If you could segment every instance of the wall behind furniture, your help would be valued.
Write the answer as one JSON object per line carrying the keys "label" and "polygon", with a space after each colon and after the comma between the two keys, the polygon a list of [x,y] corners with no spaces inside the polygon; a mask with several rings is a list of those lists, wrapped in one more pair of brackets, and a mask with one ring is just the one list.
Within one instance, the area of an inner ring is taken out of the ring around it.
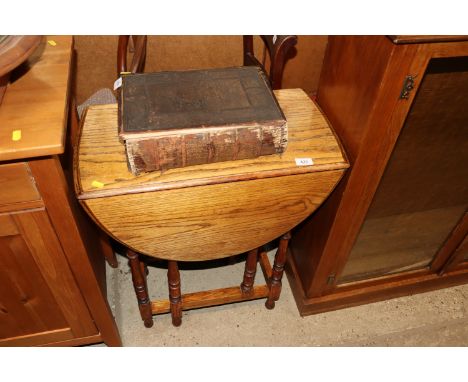
{"label": "wall behind furniture", "polygon": [[[145,71],[180,70],[235,66],[242,65],[242,36],[149,36],[148,41],[148,47]],[[79,105],[96,91],[102,88],[111,88],[116,78],[116,68],[117,36],[74,36],[75,40],[76,62],[74,92]],[[286,63],[283,79],[283,88],[301,88],[310,94],[314,94],[317,88],[328,36],[298,36],[297,53]],[[255,45],[257,58],[262,59],[262,43],[256,36]]]}

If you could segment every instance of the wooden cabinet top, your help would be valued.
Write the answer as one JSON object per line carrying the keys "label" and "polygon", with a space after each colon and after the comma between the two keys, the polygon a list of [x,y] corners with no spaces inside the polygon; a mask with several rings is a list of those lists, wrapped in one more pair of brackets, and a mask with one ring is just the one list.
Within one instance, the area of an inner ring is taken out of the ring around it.
{"label": "wooden cabinet top", "polygon": [[[300,174],[345,168],[349,166],[345,155],[326,119],[312,100],[300,89],[275,91],[279,103],[287,119],[289,140],[287,150],[282,154],[264,156],[259,158],[199,165],[159,172],[148,173],[135,176],[130,173],[127,167],[125,148],[118,138],[117,105],[102,105],[90,107],[87,111],[82,127],[78,153],[75,157],[75,181],[78,197],[84,199],[143,192],[181,188],[246,180]],[[295,160],[310,158],[314,165],[300,165]]]}
{"label": "wooden cabinet top", "polygon": [[397,44],[418,43],[428,43],[445,42],[468,41],[468,35],[391,35],[387,37],[389,37],[393,43]]}
{"label": "wooden cabinet top", "polygon": [[0,107],[0,160],[3,161],[63,153],[64,149],[67,118],[69,75],[71,64],[72,36],[50,36],[43,39],[42,43],[28,60],[28,65],[19,68],[13,74]]}

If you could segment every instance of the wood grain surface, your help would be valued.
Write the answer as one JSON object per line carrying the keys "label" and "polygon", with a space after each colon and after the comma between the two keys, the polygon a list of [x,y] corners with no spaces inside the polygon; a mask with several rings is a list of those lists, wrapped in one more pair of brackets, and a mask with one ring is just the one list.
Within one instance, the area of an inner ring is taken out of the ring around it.
{"label": "wood grain surface", "polygon": [[[28,336],[41,332],[69,328],[64,316],[44,278],[41,274],[26,240],[22,237],[17,223],[14,219],[14,215],[2,214],[0,218],[0,247],[2,254],[0,258],[0,342],[8,338]],[[30,277],[31,273],[37,274],[37,277]]]}
{"label": "wood grain surface", "polygon": [[387,37],[389,37],[392,42],[396,44],[419,43],[438,43],[442,42],[463,41],[468,41],[468,35],[391,35]]}
{"label": "wood grain surface", "polygon": [[[398,136],[400,130],[420,83],[416,81],[414,89],[404,103],[399,97],[403,80],[408,73],[419,73],[427,64],[428,56],[420,54],[418,45],[394,45],[385,37],[370,40],[365,37],[357,37],[353,39],[346,39],[348,44],[352,44],[361,51],[373,50],[381,52],[383,46],[393,48],[393,52],[387,56],[388,62],[382,78],[369,84],[361,94],[374,93],[370,86],[380,88],[375,95],[386,102],[374,102],[367,116],[354,117],[350,115],[348,121],[344,114],[332,112],[341,104],[356,104],[356,109],[350,108],[356,114],[366,113],[366,108],[357,107],[361,103],[359,98],[345,96],[347,92],[340,92],[341,98],[331,98],[323,97],[327,92],[328,87],[334,88],[340,79],[333,76],[329,82],[322,78],[318,98],[319,103],[339,133],[348,128],[354,131],[362,130],[360,141],[353,140],[356,145],[353,156],[353,166],[346,178],[346,185],[337,195],[333,195],[327,202],[334,198],[332,206],[324,206],[327,214],[318,219],[311,219],[308,223],[320,227],[320,235],[312,235],[308,229],[303,227],[302,232],[292,240],[291,246],[304,285],[308,297],[319,296],[330,292],[335,288],[337,277],[342,272],[350,251],[359,232],[367,211]],[[327,53],[327,57],[339,57],[339,61],[327,61],[327,65],[338,68],[334,73],[343,73],[343,78],[349,78],[352,82],[346,82],[347,87],[359,88],[363,85],[361,79],[362,69],[361,60],[354,60],[349,57]],[[300,255],[296,248],[298,241],[314,241],[318,239],[320,245],[307,245],[307,250]],[[340,48],[341,38],[335,37],[330,39],[329,49]],[[340,134],[348,150],[346,135]],[[369,62],[373,63],[380,58],[371,56]],[[355,124],[363,122],[362,128],[358,128]],[[367,40],[367,45],[361,45],[363,39]],[[361,74],[353,77],[352,72]]]}
{"label": "wood grain surface", "polygon": [[[272,156],[255,159],[196,166],[168,171],[163,174],[148,174],[135,177],[127,171],[124,149],[117,136],[117,118],[115,105],[90,108],[83,124],[81,139],[75,161],[75,182],[78,195],[93,219],[111,235],[137,252],[164,259],[193,261],[220,258],[247,251],[259,246],[285,233],[313,212],[329,194],[341,177],[348,164],[338,142],[328,124],[313,102],[300,90],[283,90],[276,93],[289,125],[289,143],[287,151],[281,156]],[[296,166],[295,158],[313,158],[314,166]]]}
{"label": "wood grain surface", "polygon": [[[38,48],[29,58],[26,65],[14,71],[0,108],[0,161],[62,153],[64,149],[65,124],[67,119],[67,101],[72,43],[72,36],[49,36],[47,40],[54,40],[57,45],[53,46],[43,40]],[[13,140],[12,135],[15,130],[21,130],[21,139]]]}
{"label": "wood grain surface", "polygon": [[[12,75],[7,98],[0,108],[0,160],[20,159],[20,160],[0,164],[0,254],[0,264],[0,345],[12,346],[41,345],[47,344],[74,345],[105,341],[108,346],[122,344],[109,306],[105,298],[105,270],[102,256],[95,248],[99,243],[92,225],[85,225],[77,212],[79,206],[69,186],[57,155],[48,155],[63,151],[63,138],[66,132],[69,64],[71,56],[71,37],[49,36],[47,45],[43,44],[30,59],[27,65],[20,66]],[[12,129],[22,131],[20,139],[12,140]],[[31,158],[37,155],[41,157],[21,160],[22,156]]]}
{"label": "wood grain surface", "polygon": [[[29,334],[27,335],[14,337],[12,338],[0,339],[0,347],[15,347],[38,346],[42,346],[44,345],[49,346],[58,342],[65,342],[73,341],[73,334],[69,328],[60,329]],[[97,343],[100,339],[99,338],[93,342],[91,341],[83,344]]]}
{"label": "wood grain surface", "polygon": [[[243,293],[239,287],[222,288],[214,290],[190,293],[182,295],[181,310],[187,310],[219,305],[236,302],[258,299],[267,297],[269,289],[267,285],[260,285],[258,286],[253,286],[251,293],[247,295]],[[161,314],[170,312],[170,300],[156,300],[151,303],[153,314]]]}
{"label": "wood grain surface", "polygon": [[19,162],[15,163],[12,163],[0,165],[0,212],[5,212],[6,208],[10,210],[18,209],[18,207],[24,207],[25,203],[33,202],[27,206],[31,208],[37,207],[42,205],[41,198],[30,173],[29,167],[26,162]]}
{"label": "wood grain surface", "polygon": [[[77,285],[89,308],[94,322],[98,328],[102,339],[109,346],[121,346],[121,342],[117,327],[109,305],[106,299],[106,288],[97,277],[105,277],[105,272],[99,272],[98,259],[103,262],[103,258],[97,247],[99,240],[92,226],[80,216],[80,207],[73,195],[72,185],[68,183],[57,156],[52,156],[28,161],[38,189],[46,207],[51,225],[50,229],[54,231],[63,251],[63,259],[72,270]],[[94,333],[88,332],[86,336],[94,335]],[[79,303],[79,299],[74,301],[75,305]]]}
{"label": "wood grain surface", "polygon": [[84,200],[84,204],[96,222],[115,238],[138,252],[159,258],[191,261],[221,258],[250,250],[274,239],[292,228],[315,210],[328,195],[342,175],[343,170],[335,170],[322,172],[254,180],[159,191]]}
{"label": "wood grain surface", "polygon": [[[375,37],[359,36],[353,37],[330,37],[317,101],[330,120],[340,137],[352,160],[352,167],[337,188],[317,212],[296,231],[290,246],[289,271],[290,283],[301,314],[308,314],[400,296],[463,283],[468,279],[465,263],[461,263],[441,277],[427,269],[415,271],[408,270],[407,264],[399,264],[399,273],[370,279],[337,285],[357,236],[361,230],[363,222],[392,151],[415,98],[421,96],[421,83],[430,60],[434,58],[468,56],[468,42],[439,42],[419,44],[394,44],[385,36]],[[455,104],[463,101],[463,94],[447,89],[457,95],[449,98],[450,108],[440,110],[442,119],[432,118],[436,121],[443,121],[441,131],[451,133],[445,120],[458,117],[450,111]],[[407,99],[399,99],[403,83],[408,75],[415,76],[414,88]],[[431,174],[432,166],[445,166],[445,158],[441,163],[432,156],[428,157],[422,169],[427,174]],[[444,86],[438,87],[431,107],[434,114],[448,83],[442,81]],[[430,195],[438,184],[433,182],[421,190]],[[423,131],[424,140],[415,140],[420,147],[426,147],[427,132]],[[399,207],[404,207],[400,193],[395,192]],[[374,237],[370,245],[379,246],[383,243]],[[400,174],[394,184],[405,185]],[[447,200],[457,198],[462,194],[453,192]],[[417,157],[419,153],[411,147],[410,156]],[[408,161],[402,161],[402,169],[408,170]],[[431,119],[425,110],[420,115],[425,118]],[[454,170],[450,167],[446,167],[446,176]],[[418,205],[425,203],[425,198],[418,198]],[[388,207],[388,199],[381,203],[382,207]],[[389,242],[388,233],[380,232]],[[369,258],[373,261],[377,260],[374,253]],[[464,141],[458,138],[460,148]],[[363,39],[367,40],[365,46],[361,45]],[[392,245],[400,244],[393,239]],[[419,226],[413,226],[413,233]],[[427,227],[420,226],[421,232]],[[464,169],[461,160],[460,169]],[[362,68],[368,68],[367,73]]]}
{"label": "wood grain surface", "polygon": [[[325,110],[327,116],[343,143],[351,160],[356,158],[366,134],[367,119],[373,110],[376,97],[392,51],[393,45],[389,40],[378,36],[342,36],[329,38],[329,48],[326,53],[325,59],[327,64],[323,68],[317,96],[317,102]],[[351,65],[355,62],[369,62],[373,65]],[[344,99],[344,102],[336,102],[337,99]],[[340,65],[340,71],[336,70],[336,65]],[[352,64],[340,64],[344,62]],[[334,107],[328,107],[329,103]]]}
{"label": "wood grain surface", "polygon": [[[194,166],[169,170],[163,173],[156,172],[134,176],[128,171],[124,146],[118,141],[117,105],[105,105],[90,107],[83,121],[80,140],[75,158],[75,185],[78,198],[84,199],[124,194],[230,182],[237,180],[246,180],[347,168],[348,164],[344,152],[324,116],[303,91],[298,89],[278,90],[275,94],[288,122],[289,127],[288,149],[281,155],[271,155],[260,158]],[[295,158],[312,158],[314,166],[296,166]]]}
{"label": "wood grain surface", "polygon": [[[0,338],[7,338],[13,340],[18,337],[30,336],[37,333],[69,328],[73,337],[85,336],[98,332],[76,283],[73,275],[63,254],[62,249],[44,209],[0,215],[0,247],[2,254],[1,273],[0,282],[3,286],[0,298],[1,318],[1,325]],[[72,337],[52,337],[53,341],[68,339]]]}

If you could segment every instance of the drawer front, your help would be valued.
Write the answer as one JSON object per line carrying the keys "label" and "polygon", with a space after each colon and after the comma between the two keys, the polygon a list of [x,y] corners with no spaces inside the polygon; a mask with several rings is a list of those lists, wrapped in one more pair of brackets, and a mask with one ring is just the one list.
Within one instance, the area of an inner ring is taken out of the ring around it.
{"label": "drawer front", "polygon": [[25,162],[5,164],[0,165],[0,212],[5,212],[16,209],[35,208],[43,206],[40,194],[37,189],[33,178],[29,170],[29,165]]}

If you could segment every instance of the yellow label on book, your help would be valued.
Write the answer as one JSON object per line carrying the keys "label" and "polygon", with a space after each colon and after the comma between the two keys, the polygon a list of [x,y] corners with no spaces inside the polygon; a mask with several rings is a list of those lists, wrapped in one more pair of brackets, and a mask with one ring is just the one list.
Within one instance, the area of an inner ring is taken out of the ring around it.
{"label": "yellow label on book", "polygon": [[21,135],[21,130],[14,130],[12,133],[12,139],[13,141],[17,141],[21,140],[22,134]]}
{"label": "yellow label on book", "polygon": [[54,40],[49,40],[47,41],[49,45],[54,46],[58,45],[57,44]]}
{"label": "yellow label on book", "polygon": [[93,182],[91,183],[93,187],[99,188],[103,188],[104,187],[104,183],[100,182],[96,180],[93,180],[95,181],[91,181]]}

